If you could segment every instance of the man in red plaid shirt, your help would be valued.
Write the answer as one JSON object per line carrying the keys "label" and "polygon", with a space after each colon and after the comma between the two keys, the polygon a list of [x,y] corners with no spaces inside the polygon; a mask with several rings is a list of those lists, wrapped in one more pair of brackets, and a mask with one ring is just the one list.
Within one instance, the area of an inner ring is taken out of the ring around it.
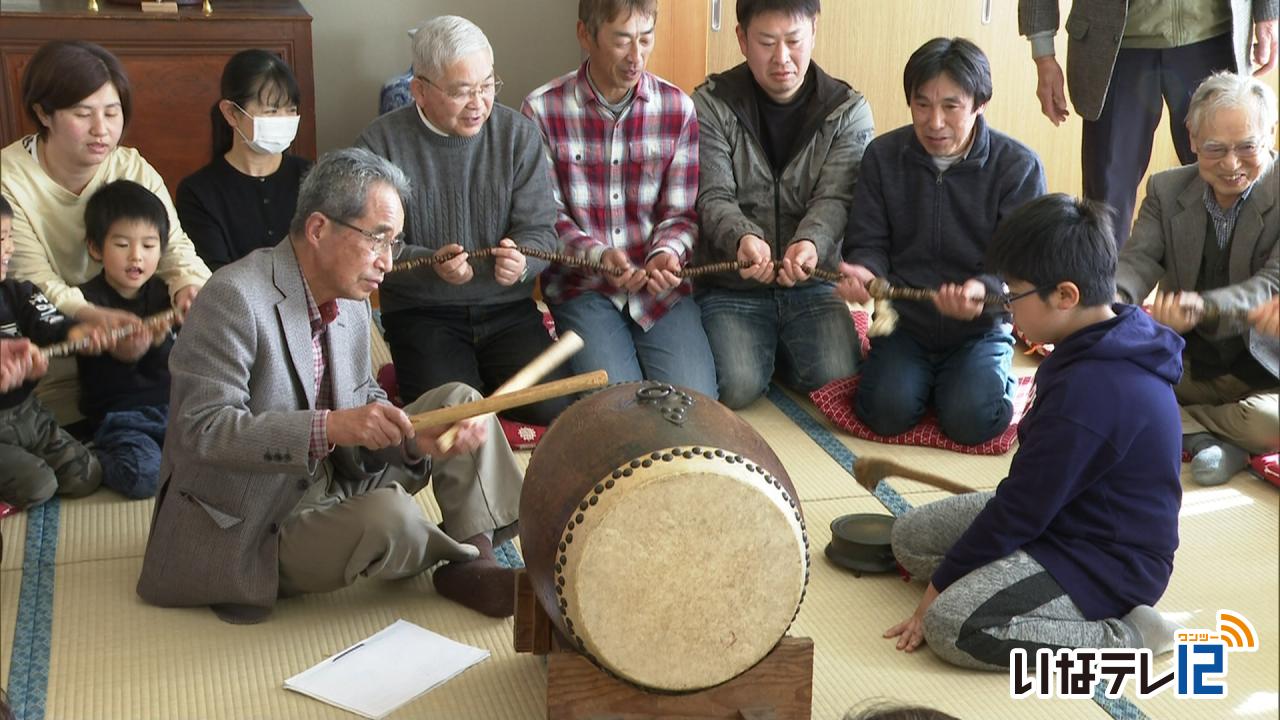
{"label": "man in red plaid shirt", "polygon": [[544,294],[560,332],[574,330],[585,339],[586,348],[570,360],[576,373],[605,368],[613,381],[661,380],[717,397],[713,358],[689,284],[675,274],[689,259],[698,232],[695,208],[698,186],[698,123],[692,100],[680,90],[644,70],[655,38],[656,0],[580,0],[577,36],[588,57],[580,68],[532,92],[521,109],[539,126],[554,173],[558,215],[556,229],[563,251],[622,271],[618,276],[553,266],[543,274]]}

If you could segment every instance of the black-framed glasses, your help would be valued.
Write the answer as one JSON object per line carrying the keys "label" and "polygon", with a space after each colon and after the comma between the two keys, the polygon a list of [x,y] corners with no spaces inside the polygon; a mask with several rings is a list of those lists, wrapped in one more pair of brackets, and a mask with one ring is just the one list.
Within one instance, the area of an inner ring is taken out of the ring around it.
{"label": "black-framed glasses", "polygon": [[1013,303],[1024,298],[1044,291],[1053,289],[1057,284],[1052,285],[1038,286],[1022,292],[1016,293],[1005,293],[1000,300],[1004,308],[1010,309]]}
{"label": "black-framed glasses", "polygon": [[377,256],[389,251],[393,260],[399,257],[405,246],[403,233],[393,236],[388,232],[377,233],[363,229],[346,221],[326,215],[331,220],[337,224],[359,233],[371,243],[368,248],[372,255]]}
{"label": "black-framed glasses", "polygon": [[416,78],[435,88],[451,100],[458,103],[463,103],[474,97],[479,100],[492,100],[500,91],[504,83],[496,75],[492,79],[475,86],[464,85],[451,89],[446,89],[435,83],[423,75],[415,75]]}
{"label": "black-framed glasses", "polygon": [[1251,159],[1257,156],[1262,149],[1262,143],[1256,140],[1247,140],[1233,146],[1217,143],[1207,143],[1199,147],[1198,157],[1209,160],[1218,160],[1226,157],[1228,152],[1232,152],[1237,158],[1246,159]]}

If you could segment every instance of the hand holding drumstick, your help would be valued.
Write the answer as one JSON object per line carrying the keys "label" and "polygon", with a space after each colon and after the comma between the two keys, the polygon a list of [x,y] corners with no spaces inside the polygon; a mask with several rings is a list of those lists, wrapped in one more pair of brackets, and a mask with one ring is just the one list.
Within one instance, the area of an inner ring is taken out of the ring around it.
{"label": "hand holding drumstick", "polygon": [[[568,331],[558,340],[536,357],[527,365],[512,376],[492,393],[491,398],[528,388],[541,380],[548,373],[565,362],[585,346],[584,341],[574,331]],[[443,431],[435,441],[440,450],[447,452],[453,448],[460,429],[455,427]]]}

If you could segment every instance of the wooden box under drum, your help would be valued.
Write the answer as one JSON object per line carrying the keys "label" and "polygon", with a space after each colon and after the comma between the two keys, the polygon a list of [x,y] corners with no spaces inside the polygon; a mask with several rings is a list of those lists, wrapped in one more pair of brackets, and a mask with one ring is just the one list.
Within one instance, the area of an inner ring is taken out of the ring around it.
{"label": "wooden box under drum", "polygon": [[[701,395],[660,383],[632,383],[610,387],[576,403],[551,426],[530,459],[521,500],[521,538],[530,589],[564,643],[610,676],[655,694],[689,693],[729,683],[771,654],[797,614],[808,577],[808,539],[798,500],[783,466],[758,433],[721,404]],[[808,666],[800,685],[811,689],[811,643]]]}

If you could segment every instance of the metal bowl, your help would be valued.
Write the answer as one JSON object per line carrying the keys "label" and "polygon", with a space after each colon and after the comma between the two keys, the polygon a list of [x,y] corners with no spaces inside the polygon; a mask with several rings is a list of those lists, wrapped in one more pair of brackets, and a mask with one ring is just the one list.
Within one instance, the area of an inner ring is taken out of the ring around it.
{"label": "metal bowl", "polygon": [[876,573],[893,571],[898,566],[891,549],[891,532],[895,520],[894,516],[875,513],[860,513],[841,516],[831,522],[832,539],[825,549],[826,557],[838,566],[857,572]]}

